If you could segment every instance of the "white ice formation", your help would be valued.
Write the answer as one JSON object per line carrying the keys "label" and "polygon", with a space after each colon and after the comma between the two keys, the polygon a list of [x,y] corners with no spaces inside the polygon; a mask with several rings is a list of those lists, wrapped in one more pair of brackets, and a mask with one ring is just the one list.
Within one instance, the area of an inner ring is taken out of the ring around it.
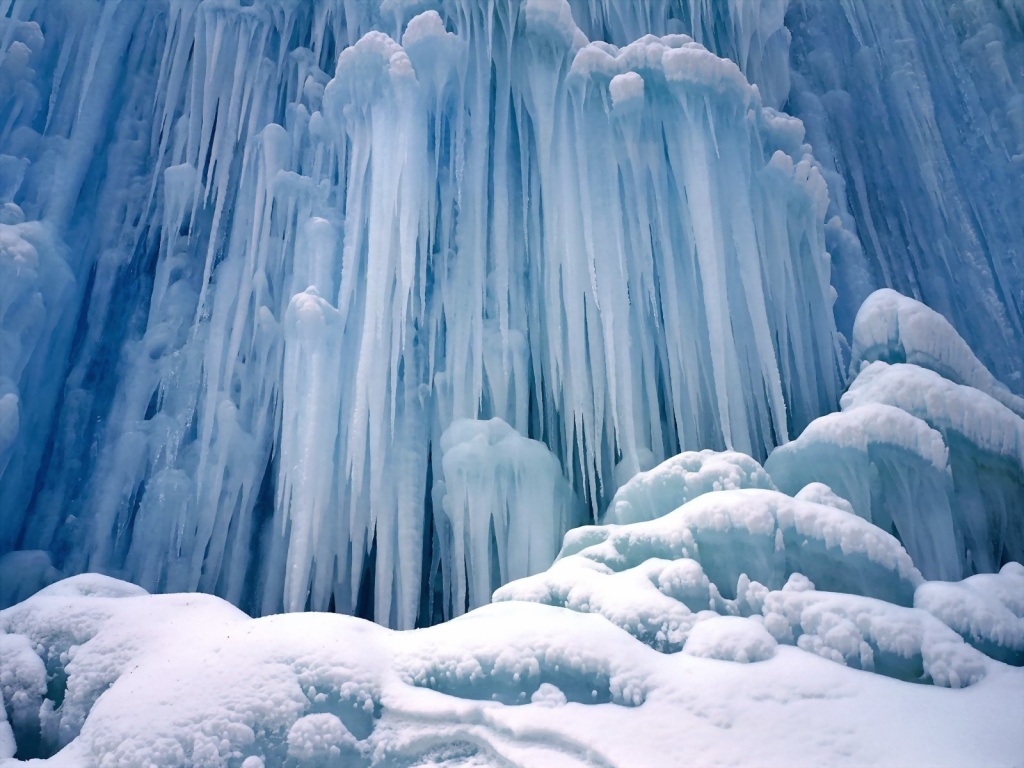
{"label": "white ice formation", "polygon": [[977,359],[967,344],[945,320],[919,303],[884,289],[870,296],[856,317],[853,340],[853,381],[841,400],[842,411],[815,419],[797,439],[774,450],[764,466],[782,492],[795,494],[808,483],[821,482],[850,503],[857,514],[899,537],[927,578],[953,580],[975,573],[993,573],[1009,561],[1024,561],[1024,401],[1007,390]]}
{"label": "white ice formation", "polygon": [[771,479],[762,467],[749,456],[735,452],[704,451],[685,452],[670,458],[650,470],[639,472],[620,487],[610,502],[602,520],[606,523],[623,524],[655,519],[670,512],[696,497],[709,492],[745,488],[776,489]]}
{"label": "white ice formation", "polygon": [[[799,121],[778,112],[788,88],[783,4],[629,4],[543,0],[426,3],[257,0],[158,0],[123,2],[5,0],[0,7],[0,270],[0,340],[0,550],[44,550],[63,572],[104,571],[158,591],[213,591],[253,613],[330,608],[401,627],[431,623],[483,600],[492,571],[502,580],[534,571],[582,504],[594,519],[623,479],[683,449],[730,448],[761,458],[838,402],[843,377],[827,246],[828,191]],[[493,501],[467,506],[448,474],[445,436],[458,423],[504,421],[540,463],[531,465],[565,501],[531,556],[505,555],[489,541],[489,519],[510,531],[541,519],[499,486],[509,468],[478,473],[473,498]],[[467,553],[474,553],[475,597],[462,598]]]}
{"label": "white ice formation", "polygon": [[[489,602],[492,592],[502,584],[543,571],[557,556],[564,532],[581,524],[585,519],[582,506],[563,476],[560,463],[542,443],[526,439],[497,417],[489,421],[459,420],[452,423],[440,438],[440,457],[433,489],[434,513],[438,518],[439,557],[431,568],[439,568],[441,563],[465,563],[453,573],[442,571],[446,612],[456,615]],[[413,610],[404,623],[409,624],[416,617]]]}
{"label": "white ice formation", "polygon": [[[1024,12],[1004,0],[915,0],[880,9],[873,0],[700,0],[422,0],[0,0],[0,551],[0,600],[15,601],[61,575],[100,570],[155,591],[210,591],[253,614],[310,609],[355,613],[398,628],[430,624],[481,603],[498,583],[541,572],[576,521],[652,522],[709,490],[776,489],[855,514],[897,536],[929,580],[995,572],[1024,552],[1024,270],[1019,269],[1024,159]],[[683,451],[681,484],[630,478]],[[336,731],[320,720],[305,723],[296,734]]]}

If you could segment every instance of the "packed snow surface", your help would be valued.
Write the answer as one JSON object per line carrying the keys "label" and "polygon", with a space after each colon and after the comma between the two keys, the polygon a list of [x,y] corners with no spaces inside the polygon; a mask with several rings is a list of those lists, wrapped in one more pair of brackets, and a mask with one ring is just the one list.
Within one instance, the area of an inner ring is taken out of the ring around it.
{"label": "packed snow surface", "polygon": [[[60,582],[0,614],[1,686],[8,722],[0,721],[0,757],[47,758],[37,765],[266,766],[351,766],[484,765],[605,766],[710,764],[1012,766],[1024,744],[1018,725],[1024,713],[1024,671],[988,658],[931,614],[863,597],[817,591],[806,578],[791,577],[781,591],[761,590],[761,610],[738,615],[706,614],[689,633],[681,653],[659,654],[598,615],[524,602],[495,603],[430,629],[396,632],[357,618],[307,612],[252,619],[218,598],[200,594],[147,596],[140,588],[100,576],[84,575]],[[902,682],[920,675],[933,686]]]}

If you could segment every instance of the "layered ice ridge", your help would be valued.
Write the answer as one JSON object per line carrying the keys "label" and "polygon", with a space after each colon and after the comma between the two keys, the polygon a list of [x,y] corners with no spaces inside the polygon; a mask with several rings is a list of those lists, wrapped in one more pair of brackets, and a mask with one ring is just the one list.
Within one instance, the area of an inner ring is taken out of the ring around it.
{"label": "layered ice ridge", "polygon": [[851,379],[865,365],[877,361],[893,364],[906,363],[926,368],[957,384],[973,387],[997,400],[1019,416],[1024,417],[1024,399],[1010,392],[978,359],[971,348],[946,318],[923,304],[888,288],[871,293],[858,311],[853,329],[851,358]]}
{"label": "layered ice ridge", "polygon": [[851,504],[856,513],[898,536],[928,579],[956,580],[978,572],[995,572],[1006,562],[1024,559],[1024,519],[1024,422],[1019,413],[1021,402],[980,363],[966,343],[946,320],[920,303],[885,289],[871,295],[859,312],[854,326],[852,383],[841,399],[842,411],[815,419],[797,439],[774,450],[764,466],[780,489],[793,495],[809,483],[822,482]]}

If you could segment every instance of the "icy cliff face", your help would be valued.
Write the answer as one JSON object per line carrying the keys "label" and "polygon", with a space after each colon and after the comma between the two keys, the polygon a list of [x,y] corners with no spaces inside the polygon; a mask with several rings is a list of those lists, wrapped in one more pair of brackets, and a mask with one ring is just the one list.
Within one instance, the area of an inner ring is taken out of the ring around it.
{"label": "icy cliff face", "polygon": [[[538,571],[566,528],[605,509],[621,481],[682,450],[733,449],[760,459],[837,405],[845,380],[844,341],[861,298],[883,284],[926,297],[962,330],[987,368],[1020,390],[1022,281],[1014,262],[1022,211],[1011,173],[1021,168],[1020,13],[1003,2],[908,3],[892,24],[868,24],[872,3],[501,0],[494,2],[164,0],[111,2],[4,0],[0,12],[0,551],[44,550],[38,572],[104,570],[157,591],[203,589],[254,612],[334,608],[402,628],[458,614],[501,581]],[[483,435],[494,462],[474,467],[473,430]],[[529,494],[552,494],[557,514],[539,515]],[[884,118],[894,139],[866,142]],[[957,149],[958,131],[969,131],[970,156]],[[528,517],[530,554],[516,550]],[[485,437],[497,422],[509,427],[499,441]],[[852,121],[849,103],[871,109]]]}
{"label": "icy cliff face", "polygon": [[856,254],[838,243],[832,250],[836,283],[840,288],[839,314],[851,318],[869,291],[884,285],[921,300],[947,317],[966,337],[989,369],[1019,392],[1024,384],[1024,272],[1020,265],[1024,198],[1019,189],[1024,166],[1024,10],[1018,0],[932,0],[829,2],[791,0],[785,21],[792,33],[791,58],[792,88],[786,110],[802,119],[818,159],[824,165],[835,205],[830,210],[859,238],[863,251]]}

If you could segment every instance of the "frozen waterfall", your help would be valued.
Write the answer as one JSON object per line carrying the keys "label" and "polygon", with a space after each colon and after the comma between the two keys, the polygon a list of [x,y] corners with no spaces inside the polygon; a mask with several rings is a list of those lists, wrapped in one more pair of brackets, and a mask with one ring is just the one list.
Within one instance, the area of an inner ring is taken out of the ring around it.
{"label": "frozen waterfall", "polygon": [[[157,591],[210,591],[255,614],[312,609],[354,613],[400,628],[437,622],[486,600],[494,586],[547,568],[566,529],[604,513],[623,481],[681,451],[732,450],[761,460],[840,404],[850,355],[863,356],[852,318],[873,289],[888,286],[927,301],[962,333],[967,354],[914,347],[924,355],[956,354],[965,368],[937,372],[1018,413],[1024,368],[1024,271],[1020,267],[1024,143],[1023,12],[995,0],[819,3],[781,0],[381,0],[0,0],[0,556],[29,553],[38,573],[100,571]],[[857,438],[858,461],[880,446],[920,457],[920,486],[947,500],[947,462],[869,431]],[[888,401],[928,440],[936,430],[976,445],[983,438],[904,403]],[[972,560],[951,554],[933,572],[1000,566],[979,530]],[[1016,469],[1002,444],[997,471],[1009,506]],[[948,459],[960,477],[989,477],[960,455],[953,437]],[[888,382],[913,360],[871,359]],[[862,488],[852,505],[865,515],[872,498]],[[875,341],[895,351],[880,320]]]}

